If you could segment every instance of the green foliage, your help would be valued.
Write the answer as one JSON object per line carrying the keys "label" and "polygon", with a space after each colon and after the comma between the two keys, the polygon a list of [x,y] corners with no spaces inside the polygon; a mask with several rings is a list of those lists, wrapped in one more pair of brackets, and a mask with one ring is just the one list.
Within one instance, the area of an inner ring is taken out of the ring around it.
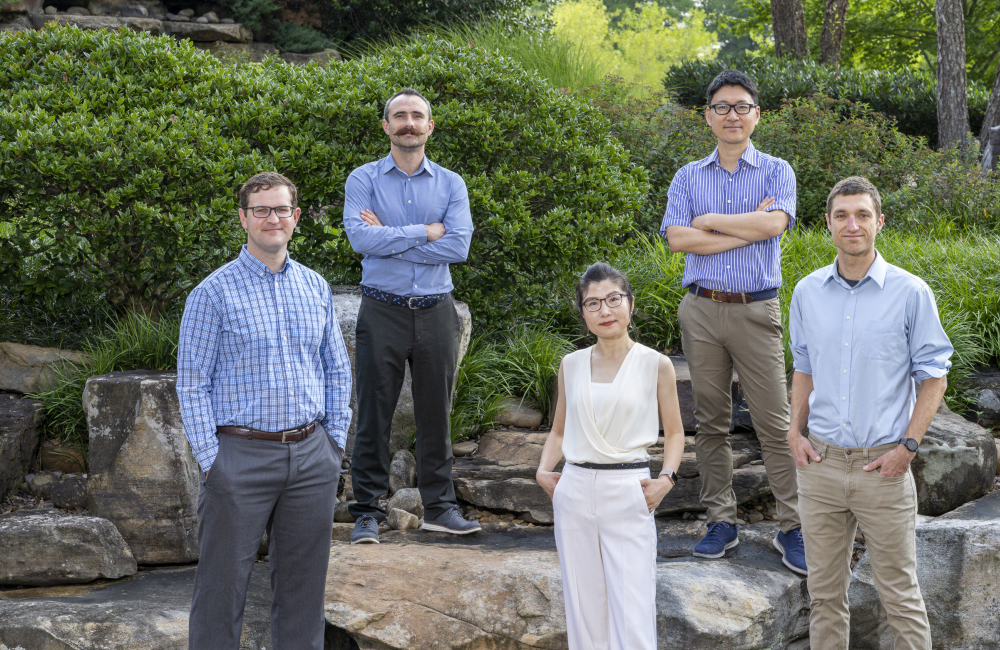
{"label": "green foliage", "polygon": [[322,51],[333,46],[332,41],[323,33],[312,27],[287,22],[278,24],[270,33],[270,40],[281,52],[302,53],[313,53]]}
{"label": "green foliage", "polygon": [[501,352],[497,367],[500,377],[500,383],[509,395],[524,396],[533,399],[542,413],[550,415],[551,395],[555,383],[562,358],[576,348],[571,341],[543,326],[522,326],[514,329],[503,336],[498,342]]}
{"label": "green foliage", "polygon": [[274,15],[279,8],[278,3],[274,0],[219,0],[220,7],[237,22],[242,24],[255,32],[259,32],[275,20]]}
{"label": "green foliage", "polygon": [[81,366],[67,366],[57,371],[58,378],[48,390],[29,396],[45,404],[44,432],[47,437],[59,439],[69,443],[84,444],[88,441],[88,433],[81,398],[87,379],[92,376],[111,372],[140,369],[155,370],[175,370],[180,321],[175,318],[155,320],[143,315],[133,313],[119,320],[109,331],[81,348],[89,360]]}
{"label": "green foliage", "polygon": [[1000,177],[996,171],[984,176],[979,167],[964,160],[956,149],[932,157],[910,175],[908,183],[883,198],[883,212],[888,216],[887,227],[934,232],[944,235],[971,228],[998,229],[1000,225]]}
{"label": "green foliage", "polygon": [[432,37],[335,66],[289,66],[273,59],[260,65],[223,66],[188,43],[124,31],[112,33],[63,28],[0,36],[0,92],[7,98],[0,110],[0,224],[15,233],[0,241],[0,268],[26,296],[101,293],[118,309],[162,314],[213,269],[234,256],[242,238],[236,216],[236,189],[254,172],[276,169],[297,181],[303,214],[290,253],[334,282],[357,282],[360,266],[341,228],[344,180],[355,167],[387,155],[389,145],[380,127],[381,102],[401,86],[415,86],[432,100],[437,129],[427,148],[429,158],[463,175],[468,185],[476,230],[468,263],[454,266],[457,296],[469,303],[478,324],[504,321],[514,309],[525,317],[538,317],[553,301],[551,289],[608,244],[624,238],[647,191],[645,172],[630,166],[625,151],[614,141],[600,112],[575,96],[562,94],[509,60],[481,48],[458,47]]}
{"label": "green foliage", "polygon": [[[702,108],[705,104],[705,92],[712,79],[725,68],[736,68],[748,74],[758,85],[762,111],[780,110],[785,100],[803,98],[819,94],[856,103],[863,103],[895,120],[900,131],[908,135],[925,137],[933,147],[937,141],[937,124],[935,82],[931,75],[910,70],[895,71],[834,69],[809,61],[799,61],[746,54],[722,59],[685,61],[670,67],[663,82],[664,87],[675,94],[682,105]],[[969,86],[969,116],[972,132],[978,134],[982,125],[990,88],[974,81]]]}
{"label": "green foliage", "polygon": [[649,347],[659,350],[679,349],[681,345],[680,327],[677,321],[677,310],[681,300],[687,292],[682,284],[685,256],[672,254],[664,238],[638,233],[634,240],[619,249],[611,260],[611,264],[626,274],[633,289],[636,307],[634,322],[636,339]]}
{"label": "green foliage", "polygon": [[455,392],[450,417],[450,427],[452,443],[472,437],[477,437],[484,433],[500,411],[502,395],[497,388],[497,370],[501,357],[496,346],[479,337],[471,342],[457,371]]}

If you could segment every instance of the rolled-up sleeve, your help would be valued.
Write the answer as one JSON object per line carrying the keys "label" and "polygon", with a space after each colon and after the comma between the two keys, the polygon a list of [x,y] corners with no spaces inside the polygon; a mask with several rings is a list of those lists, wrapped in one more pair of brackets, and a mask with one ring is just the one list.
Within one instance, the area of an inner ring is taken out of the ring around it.
{"label": "rolled-up sleeve", "polygon": [[350,362],[335,310],[332,299],[329,302],[326,325],[320,349],[320,354],[324,371],[325,391],[325,414],[321,421],[324,428],[342,450],[346,449],[347,433],[352,417],[352,411],[349,406],[352,392],[352,378]]}
{"label": "rolled-up sleeve", "polygon": [[793,359],[793,367],[795,371],[811,375],[813,374],[805,332],[802,315],[801,295],[798,287],[795,288],[789,311],[789,344]]}
{"label": "rolled-up sleeve", "polygon": [[660,234],[665,237],[667,228],[674,225],[689,227],[694,216],[692,202],[689,189],[689,169],[687,165],[676,172],[668,190],[668,201],[664,217],[661,225]]}
{"label": "rolled-up sleeve", "polygon": [[785,160],[779,160],[775,167],[773,174],[768,181],[767,196],[775,199],[774,203],[764,211],[782,210],[789,215],[789,221],[786,230],[794,226],[796,218],[796,205],[797,201],[796,190],[796,177],[790,165]]}
{"label": "rolled-up sleeve", "polygon": [[188,295],[181,323],[178,346],[176,390],[186,435],[195,457],[204,472],[209,469],[217,456],[219,444],[216,434],[216,423],[212,401],[212,386],[218,356],[221,327],[221,319],[207,292],[199,286]]}
{"label": "rolled-up sleeve", "polygon": [[910,295],[906,309],[909,351],[911,362],[911,376],[919,382],[928,377],[939,378],[945,376],[952,366],[950,359],[955,350],[941,323],[933,293],[925,283]]}

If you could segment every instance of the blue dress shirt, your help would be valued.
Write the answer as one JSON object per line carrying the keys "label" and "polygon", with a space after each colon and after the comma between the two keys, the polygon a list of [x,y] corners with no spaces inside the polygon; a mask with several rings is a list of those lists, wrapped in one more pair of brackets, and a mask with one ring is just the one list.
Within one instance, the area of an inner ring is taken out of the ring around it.
{"label": "blue dress shirt", "polygon": [[[724,214],[741,214],[754,211],[764,198],[771,197],[776,200],[766,211],[781,210],[789,215],[788,229],[794,225],[796,210],[796,182],[794,172],[785,160],[759,152],[750,143],[738,162],[736,171],[730,173],[718,163],[718,148],[706,158],[689,163],[676,172],[668,191],[668,203],[661,227],[661,235],[666,236],[667,227],[673,225],[689,227],[693,218],[709,213]],[[694,283],[704,288],[736,292],[754,292],[781,287],[780,236],[712,255],[687,254],[682,284],[686,287]]]}
{"label": "blue dress shirt", "polygon": [[188,295],[182,320],[178,350],[177,392],[187,438],[203,471],[209,470],[218,452],[217,426],[239,426],[278,432],[318,420],[342,450],[353,413],[349,406],[352,384],[351,366],[334,309],[329,283],[318,274],[286,257],[284,268],[276,274],[243,247],[238,258],[214,271]]}
{"label": "blue dress shirt", "polygon": [[[362,263],[362,284],[402,296],[419,296],[447,293],[454,289],[448,265],[465,261],[468,255],[473,229],[467,188],[461,176],[424,158],[420,168],[411,176],[400,170],[390,153],[386,158],[363,165],[351,173],[345,186],[344,228],[353,249],[364,256]],[[432,242],[427,242],[425,224],[444,223],[446,235]],[[361,219],[360,211],[370,209],[384,226],[370,226]]]}
{"label": "blue dress shirt", "polygon": [[945,376],[951,367],[952,345],[941,325],[933,293],[923,280],[886,262],[879,254],[864,278],[853,288],[836,271],[836,262],[811,273],[796,285],[790,307],[789,330],[795,371],[812,375],[814,388],[809,398],[808,429],[829,444],[851,448],[871,447],[896,442],[905,435],[915,403],[915,382]]}

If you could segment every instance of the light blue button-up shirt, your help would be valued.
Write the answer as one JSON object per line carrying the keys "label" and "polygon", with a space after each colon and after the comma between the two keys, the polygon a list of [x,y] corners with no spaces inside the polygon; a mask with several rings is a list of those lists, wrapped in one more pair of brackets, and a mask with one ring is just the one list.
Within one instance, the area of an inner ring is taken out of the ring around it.
{"label": "light blue button-up shirt", "polygon": [[[353,249],[364,256],[362,263],[362,284],[401,296],[422,296],[451,292],[453,285],[448,264],[466,261],[473,231],[468,192],[464,181],[459,175],[424,158],[421,168],[411,176],[398,169],[391,154],[386,158],[363,165],[352,172],[345,185],[344,227]],[[444,223],[446,235],[432,242],[427,242],[425,224]],[[384,226],[370,226],[361,219],[360,211],[370,209]]]}
{"label": "light blue button-up shirt", "polygon": [[[665,236],[667,227],[673,225],[689,227],[693,218],[709,213],[724,214],[740,214],[753,212],[764,198],[771,197],[776,201],[765,211],[782,210],[790,216],[788,228],[794,226],[796,211],[796,181],[794,172],[785,160],[759,152],[751,142],[739,160],[736,171],[730,173],[718,163],[718,149],[705,158],[689,163],[676,172],[668,191],[668,202],[660,233]],[[682,284],[686,287],[694,283],[704,288],[735,292],[754,292],[781,287],[780,237],[774,237],[710,256],[687,253]]]}
{"label": "light blue button-up shirt", "polygon": [[286,257],[284,268],[276,274],[243,247],[238,258],[214,271],[188,295],[182,320],[178,349],[178,376],[176,389],[186,436],[203,471],[210,469],[218,452],[217,426],[239,426],[274,432],[305,425],[317,419],[342,450],[353,414],[349,406],[352,384],[351,366],[334,309],[330,285],[318,274]]}
{"label": "light blue button-up shirt", "polygon": [[835,262],[808,275],[796,285],[790,307],[789,331],[795,371],[811,375],[813,380],[808,423],[809,431],[830,444],[851,448],[871,447],[895,442],[904,437],[915,403],[915,383],[930,377],[941,378],[949,371],[954,350],[940,322],[933,293],[924,280],[886,262],[879,253],[865,277],[853,288],[838,274]]}

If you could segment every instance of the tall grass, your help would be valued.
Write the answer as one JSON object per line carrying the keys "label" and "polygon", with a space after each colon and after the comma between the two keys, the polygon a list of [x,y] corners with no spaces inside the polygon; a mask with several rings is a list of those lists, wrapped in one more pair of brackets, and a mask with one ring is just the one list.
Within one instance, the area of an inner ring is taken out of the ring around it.
{"label": "tall grass", "polygon": [[472,437],[476,437],[485,432],[489,424],[495,419],[501,408],[500,402],[503,396],[497,389],[497,370],[500,360],[500,355],[496,346],[479,337],[472,341],[458,368],[455,386],[455,395],[450,416],[450,426],[452,443]]}
{"label": "tall grass", "polygon": [[80,366],[66,366],[57,372],[57,379],[48,390],[29,395],[45,405],[45,436],[79,446],[86,445],[88,434],[82,402],[82,395],[87,379],[92,376],[111,372],[140,369],[157,370],[172,370],[176,368],[177,343],[180,323],[178,319],[168,318],[156,321],[140,314],[133,313],[118,320],[108,333],[81,347],[88,360]]}

